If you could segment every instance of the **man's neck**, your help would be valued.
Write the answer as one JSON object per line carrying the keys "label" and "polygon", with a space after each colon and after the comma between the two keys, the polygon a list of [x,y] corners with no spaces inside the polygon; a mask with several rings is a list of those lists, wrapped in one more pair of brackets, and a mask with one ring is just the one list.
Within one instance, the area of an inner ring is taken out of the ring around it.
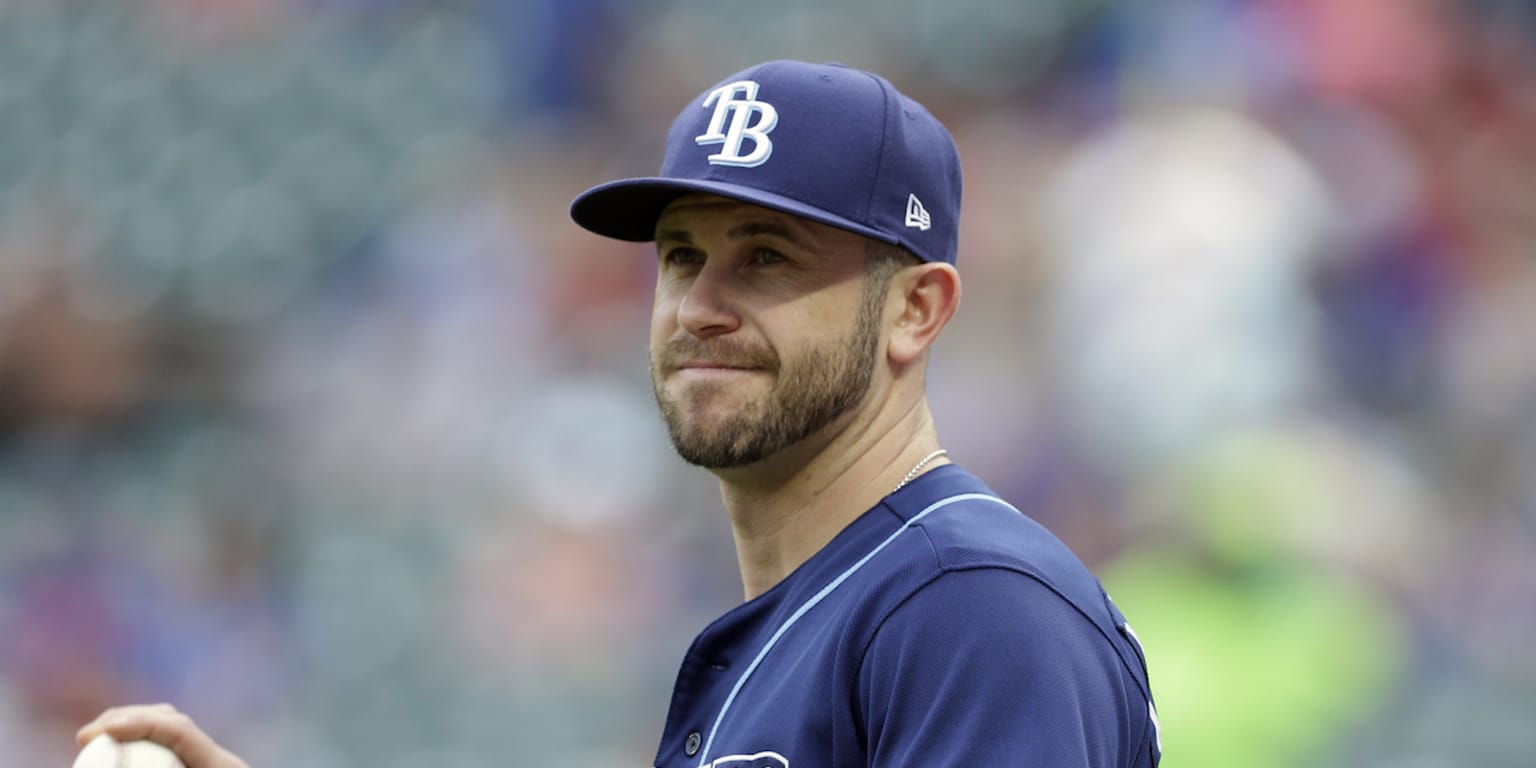
{"label": "man's neck", "polygon": [[[892,491],[918,462],[940,447],[926,401],[919,399],[903,411],[832,426],[830,438],[815,436],[754,467],[719,473],[723,502],[731,517],[746,600],[761,595],[826,545],[840,531]],[[943,463],[941,459],[925,465],[924,470]]]}

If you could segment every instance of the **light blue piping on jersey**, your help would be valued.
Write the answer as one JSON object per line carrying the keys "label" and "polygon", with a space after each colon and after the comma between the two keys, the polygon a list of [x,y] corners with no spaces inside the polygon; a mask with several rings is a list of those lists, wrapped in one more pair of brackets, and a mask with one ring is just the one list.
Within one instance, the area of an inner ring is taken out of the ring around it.
{"label": "light blue piping on jersey", "polygon": [[996,496],[980,493],[965,493],[948,497],[932,504],[911,518],[863,557],[839,575],[802,605],[775,631],[732,688],[714,722],[700,754],[699,768],[706,768],[714,739],[723,720],[743,686],[788,629],[906,530],[931,513],[954,503],[969,500],[982,500],[993,501],[1019,513],[1016,508]]}

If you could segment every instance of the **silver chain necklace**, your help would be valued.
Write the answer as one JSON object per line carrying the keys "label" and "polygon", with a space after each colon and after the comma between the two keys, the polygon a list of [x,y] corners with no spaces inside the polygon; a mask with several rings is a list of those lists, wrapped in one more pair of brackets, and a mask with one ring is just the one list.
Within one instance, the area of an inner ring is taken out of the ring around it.
{"label": "silver chain necklace", "polygon": [[898,491],[914,479],[920,471],[924,467],[937,458],[947,455],[947,449],[940,449],[931,453],[919,460],[899,483],[892,489],[891,493]]}

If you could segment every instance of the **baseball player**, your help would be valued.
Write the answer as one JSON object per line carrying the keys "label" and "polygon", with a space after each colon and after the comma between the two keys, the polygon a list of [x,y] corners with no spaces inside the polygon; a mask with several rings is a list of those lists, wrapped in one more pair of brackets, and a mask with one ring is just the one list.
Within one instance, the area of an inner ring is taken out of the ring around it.
{"label": "baseball player", "polygon": [[1124,618],[1065,545],[946,458],[925,400],[927,352],[958,306],[961,282],[955,266],[961,193],[961,167],[951,135],[926,109],[874,74],[843,67],[776,60],[733,74],[685,105],[671,127],[660,175],[605,183],[578,196],[570,211],[577,224],[609,238],[656,242],[658,274],[650,337],[653,385],[674,445],[684,459],[717,474],[732,523],[747,600],[702,631],[684,657],[654,765],[660,768],[779,768],[815,766],[1155,766],[1161,753],[1144,658]]}
{"label": "baseball player", "polygon": [[[1061,542],[949,459],[939,440],[923,391],[928,351],[958,307],[961,281],[955,265],[961,192],[960,162],[952,137],[928,111],[874,74],[840,66],[776,60],[733,74],[685,105],[670,129],[660,175],[612,182],[585,191],[570,207],[575,223],[603,236],[656,243],[658,270],[650,339],[653,386],[674,446],[683,458],[716,474],[733,528],[746,600],[703,630],[683,657],[654,765],[658,768],[810,768],[992,765],[1150,768],[1160,761],[1157,725],[1142,652],[1126,621],[1083,565]],[[189,768],[243,767],[174,710],[137,707],[114,711],[81,730],[82,743],[101,731],[174,743]]]}

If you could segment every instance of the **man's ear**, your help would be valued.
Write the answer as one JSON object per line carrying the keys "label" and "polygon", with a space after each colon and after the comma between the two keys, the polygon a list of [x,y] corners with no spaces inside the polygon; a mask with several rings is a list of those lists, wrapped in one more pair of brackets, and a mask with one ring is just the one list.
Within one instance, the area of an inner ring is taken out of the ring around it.
{"label": "man's ear", "polygon": [[890,298],[899,310],[894,320],[888,351],[890,361],[899,366],[905,366],[918,359],[932,344],[960,305],[961,283],[958,273],[952,265],[941,263],[923,263],[903,270],[893,277]]}

